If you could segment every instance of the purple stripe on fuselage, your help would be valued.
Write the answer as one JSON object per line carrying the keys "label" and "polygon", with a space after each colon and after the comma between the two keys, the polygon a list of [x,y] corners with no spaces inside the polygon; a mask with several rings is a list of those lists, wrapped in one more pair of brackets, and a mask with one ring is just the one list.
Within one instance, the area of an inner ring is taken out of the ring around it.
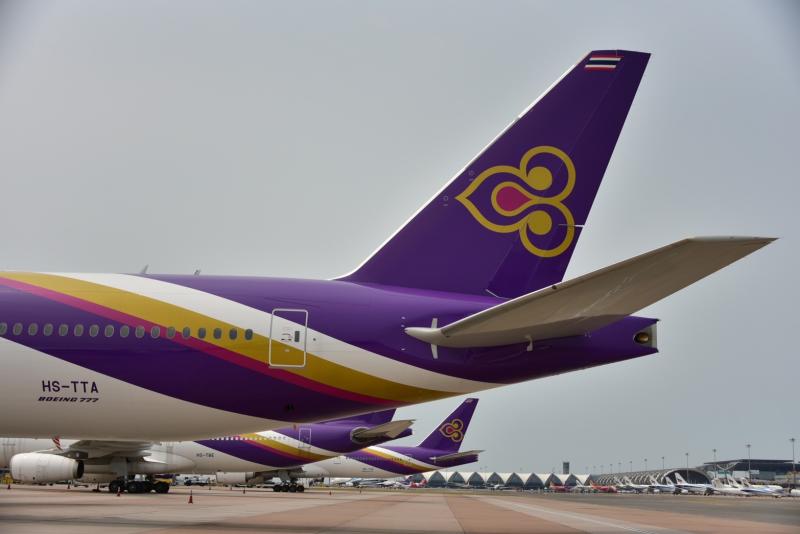
{"label": "purple stripe on fuselage", "polygon": [[[383,448],[409,457],[420,462],[442,468],[453,467],[463,465],[477,461],[477,455],[467,457],[446,462],[437,461],[433,459],[453,452],[419,447],[385,446]],[[373,453],[367,448],[345,456],[375,468],[401,475],[410,475],[427,471],[429,468],[418,468],[398,460],[389,459]]]}
{"label": "purple stripe on fuselage", "polygon": [[632,336],[637,330],[654,323],[654,319],[630,317],[592,333],[591,337],[576,337],[535,343],[532,351],[528,353],[526,345],[468,349],[454,349],[439,347],[437,359],[432,358],[430,345],[408,336],[403,329],[409,326],[430,327],[432,317],[438,318],[438,325],[442,326],[505,301],[497,298],[332,281],[248,277],[182,276],[157,275],[148,277],[203,291],[269,313],[274,309],[290,307],[309,310],[308,324],[310,328],[362,349],[408,364],[451,376],[486,382],[513,383],[624,360],[655,353],[654,349],[632,343]]}
{"label": "purple stripe on fuselage", "polygon": [[259,464],[263,466],[286,468],[302,465],[309,462],[308,458],[275,449],[269,448],[267,444],[258,444],[249,440],[237,439],[212,439],[196,441],[197,443],[204,446],[237,458],[243,460]]}
{"label": "purple stripe on fuselage", "polygon": [[[265,438],[261,441],[257,441],[250,438],[244,439],[236,436],[228,439],[214,439],[197,441],[197,443],[236,457],[240,459],[257,463],[267,466],[282,467],[301,465],[309,462],[308,456],[303,456],[299,451],[297,454],[277,448],[272,448],[272,440]],[[352,432],[358,428],[365,428],[362,424],[343,425],[337,424],[321,423],[317,424],[297,425],[279,429],[274,432],[298,441],[305,441],[311,446],[332,452],[331,456],[348,453],[365,447],[365,443],[356,443],[351,437]],[[386,441],[389,439],[380,439],[369,442],[373,444]]]}
{"label": "purple stripe on fuselage", "polygon": [[[117,334],[106,339],[102,332],[106,325],[113,325],[117,333],[123,323],[13,288],[0,290],[0,320],[26,325],[22,335],[6,334],[8,339],[58,358],[153,391],[191,402],[251,416],[281,420],[313,421],[328,418],[331,414],[364,412],[369,405],[323,394],[258,373],[164,338],[150,338],[149,333],[143,338],[122,338]],[[27,327],[30,323],[59,325],[63,323],[70,326],[70,334],[66,336],[27,335]],[[83,324],[86,329],[93,324],[100,325],[100,334],[91,339],[86,331],[81,338],[72,335],[74,324]],[[276,397],[284,401],[279,405],[274,404]],[[42,380],[49,380],[57,377],[42,376]],[[143,326],[150,324],[141,320]]]}

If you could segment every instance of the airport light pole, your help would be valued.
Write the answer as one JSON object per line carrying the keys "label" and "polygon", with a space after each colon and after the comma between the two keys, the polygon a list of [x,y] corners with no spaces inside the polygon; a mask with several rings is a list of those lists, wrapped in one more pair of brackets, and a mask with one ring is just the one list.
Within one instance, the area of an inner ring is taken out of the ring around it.
{"label": "airport light pole", "polygon": [[647,471],[647,458],[644,458],[644,470]]}
{"label": "airport light pole", "polygon": [[632,465],[632,460],[629,460],[629,472],[633,472]]}
{"label": "airport light pole", "polygon": [[751,476],[751,444],[747,443],[746,446],[748,454],[748,481],[750,481],[752,477]]}
{"label": "airport light pole", "polygon": [[661,456],[662,462],[662,470],[666,469],[665,468],[664,461],[665,463],[665,457],[663,456]]}
{"label": "airport light pole", "polygon": [[792,445],[792,463],[793,481],[793,485],[796,490],[796,475],[795,454],[795,439],[793,436],[790,440],[790,441]]}
{"label": "airport light pole", "polygon": [[688,483],[689,479],[689,452],[687,452],[685,453],[686,459],[686,480]]}
{"label": "airport light pole", "polygon": [[621,473],[622,471],[622,462],[618,462],[618,473]]}
{"label": "airport light pole", "polygon": [[718,476],[718,471],[716,455],[717,449],[715,448],[712,449],[713,455],[714,468],[715,478],[719,477]]}

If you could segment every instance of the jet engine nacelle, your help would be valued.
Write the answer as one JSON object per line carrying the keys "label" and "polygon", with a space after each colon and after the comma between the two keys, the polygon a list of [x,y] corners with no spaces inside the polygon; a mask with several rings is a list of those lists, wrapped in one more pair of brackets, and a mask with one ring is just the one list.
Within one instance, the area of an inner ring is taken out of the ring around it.
{"label": "jet engine nacelle", "polygon": [[252,482],[257,476],[257,474],[253,472],[216,472],[216,479],[218,484],[230,485],[247,484]]}
{"label": "jet engine nacelle", "polygon": [[44,483],[76,479],[82,477],[84,469],[83,462],[52,454],[36,453],[21,453],[13,456],[10,461],[10,467],[12,478],[25,482],[40,482]]}

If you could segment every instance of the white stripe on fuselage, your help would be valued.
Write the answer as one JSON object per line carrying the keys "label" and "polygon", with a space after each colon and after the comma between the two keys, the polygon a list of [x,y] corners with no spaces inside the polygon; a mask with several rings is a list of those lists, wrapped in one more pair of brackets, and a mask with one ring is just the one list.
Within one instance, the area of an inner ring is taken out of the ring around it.
{"label": "white stripe on fuselage", "polygon": [[[259,335],[268,336],[271,314],[219,296],[169,282],[134,275],[97,273],[47,273],[106,286],[140,295],[167,303],[235,325],[243,329],[251,329]],[[495,387],[499,384],[469,380],[438,373],[394,360],[360,348],[322,333],[307,329],[308,351],[321,358],[376,377],[406,385],[455,393],[468,393]],[[286,325],[295,324],[280,318]]]}
{"label": "white stripe on fuselage", "polygon": [[[201,439],[212,435],[233,434],[285,427],[291,423],[248,416],[200,405],[161,394],[68,362],[4,338],[0,338],[0,376],[13,378],[2,383],[4,405],[0,411],[0,429],[7,435],[23,437],[41,437],[58,436],[77,439],[162,440],[182,440]],[[42,384],[56,380],[86,382],[90,385],[87,393],[46,391]],[[39,400],[39,398],[74,397],[74,402]],[[97,386],[97,394],[91,392],[91,382]],[[184,376],[185,381],[193,380],[192,376]],[[82,402],[82,398],[99,400]]]}

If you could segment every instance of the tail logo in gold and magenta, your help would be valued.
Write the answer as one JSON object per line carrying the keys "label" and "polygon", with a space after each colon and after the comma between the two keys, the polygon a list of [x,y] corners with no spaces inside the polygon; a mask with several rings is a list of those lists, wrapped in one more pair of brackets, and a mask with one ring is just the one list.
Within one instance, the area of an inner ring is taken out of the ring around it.
{"label": "tail logo in gold and magenta", "polygon": [[450,421],[445,423],[440,426],[439,431],[442,435],[456,443],[463,441],[464,435],[463,430],[465,425],[461,419],[455,418]]}
{"label": "tail logo in gold and magenta", "polygon": [[[576,175],[575,167],[570,157],[563,151],[553,146],[537,146],[527,151],[523,156],[518,167],[507,165],[496,165],[485,170],[476,177],[463,192],[456,197],[482,226],[494,232],[507,233],[518,232],[525,247],[532,254],[545,258],[558,256],[568,249],[575,237],[575,224],[573,215],[564,203],[575,187]],[[554,177],[562,167],[566,169],[566,179],[561,178],[557,184]]]}

